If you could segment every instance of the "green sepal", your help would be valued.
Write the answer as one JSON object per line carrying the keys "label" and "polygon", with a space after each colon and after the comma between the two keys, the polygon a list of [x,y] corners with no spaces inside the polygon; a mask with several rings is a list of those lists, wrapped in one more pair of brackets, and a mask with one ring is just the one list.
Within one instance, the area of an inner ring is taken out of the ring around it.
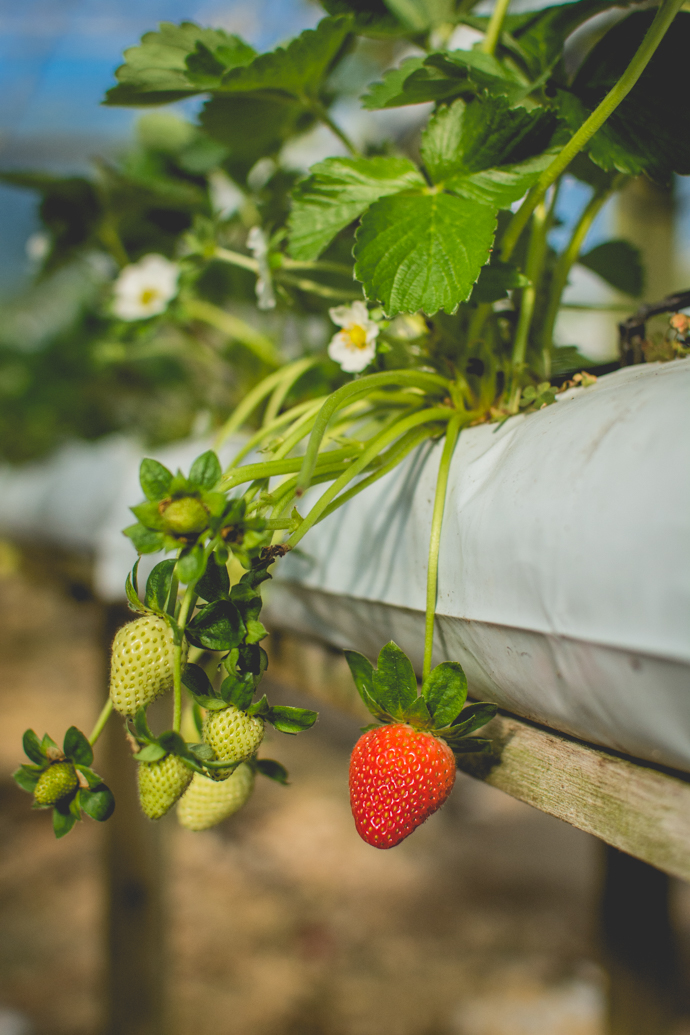
{"label": "green sepal", "polygon": [[71,759],[75,763],[88,767],[93,760],[93,749],[86,736],[75,726],[72,726],[66,731],[63,743],[63,750],[66,757]]}
{"label": "green sepal", "polygon": [[46,766],[34,766],[23,764],[11,775],[20,788],[32,794],[40,777]]}
{"label": "green sepal", "polygon": [[372,731],[372,730],[381,728],[380,723],[371,723],[366,726],[360,728],[360,731],[362,734],[368,732]]}
{"label": "green sepal", "polygon": [[247,710],[253,699],[256,687],[256,682],[254,677],[250,676],[244,679],[237,679],[234,675],[230,675],[222,682],[220,690],[220,695],[222,699],[227,705],[231,704],[243,711]]}
{"label": "green sepal", "polygon": [[173,558],[159,562],[153,569],[147,579],[144,602],[146,607],[159,613],[165,613],[169,598],[176,562]]}
{"label": "green sepal", "polygon": [[307,709],[285,706],[271,706],[267,718],[277,731],[288,734],[297,734],[313,727],[318,718],[318,712]]}
{"label": "green sepal", "polygon": [[142,747],[135,757],[136,761],[141,762],[155,762],[160,760],[168,754],[167,750],[155,741],[154,741]]}
{"label": "green sepal", "polygon": [[187,746],[184,740],[178,732],[170,730],[160,734],[157,739],[158,744],[168,753],[184,757],[188,754]]}
{"label": "green sepal", "polygon": [[45,766],[48,760],[46,752],[42,744],[33,729],[27,729],[23,735],[23,748],[26,755],[32,761],[40,766]]}
{"label": "green sepal", "polygon": [[358,652],[350,650],[344,650],[344,654],[349,667],[356,687],[365,705],[374,716],[382,721],[390,720],[391,716],[377,704],[374,694],[374,668],[368,658]]}
{"label": "green sepal", "polygon": [[110,818],[115,808],[115,798],[106,784],[102,783],[96,787],[88,789],[80,788],[77,798],[80,806],[87,815],[99,822],[103,822]]}
{"label": "green sepal", "polygon": [[144,611],[144,606],[138,595],[135,585],[139,561],[138,559],[132,572],[128,573],[125,584],[125,589],[126,595],[130,609],[139,612]]}
{"label": "green sepal", "polygon": [[463,707],[467,697],[467,680],[461,665],[456,662],[443,662],[434,668],[424,681],[422,688],[422,695],[427,704],[436,728],[442,728],[450,725]]}
{"label": "green sepal", "polygon": [[470,737],[460,740],[456,743],[448,742],[455,754],[480,753],[489,753],[492,749],[492,742],[488,739]]}
{"label": "green sepal", "polygon": [[272,576],[267,569],[273,562],[273,559],[264,561],[260,561],[253,564],[251,569],[244,574],[240,580],[240,584],[252,587],[256,587],[265,581],[270,580]]}
{"label": "green sepal", "polygon": [[218,600],[205,605],[194,617],[187,627],[186,632],[187,639],[196,646],[212,650],[229,650],[241,644],[246,632],[246,628],[239,611],[233,602],[227,600]]}
{"label": "green sepal", "polygon": [[206,570],[195,586],[195,591],[202,600],[209,601],[227,599],[230,589],[228,572],[224,565],[219,565],[215,555],[207,564]]}
{"label": "green sepal", "polygon": [[153,742],[155,738],[147,723],[146,712],[146,707],[140,707],[137,711],[134,717],[134,728],[138,739],[146,743]]}
{"label": "green sepal", "polygon": [[154,502],[146,502],[130,507],[130,509],[141,525],[150,530],[164,531],[164,521],[159,509],[158,504]]}
{"label": "green sepal", "polygon": [[241,582],[232,587],[230,594],[230,598],[237,606],[246,624],[253,620],[257,620],[262,608],[263,602],[260,592],[254,586]]}
{"label": "green sepal", "polygon": [[246,710],[246,714],[266,719],[269,717],[271,710],[268,700],[265,694],[258,701],[253,703]]}
{"label": "green sepal", "polygon": [[157,502],[165,498],[169,495],[170,486],[173,476],[171,471],[154,459],[146,458],[141,461],[139,476],[140,484],[146,498],[152,502]]}
{"label": "green sepal", "polygon": [[420,696],[406,709],[403,716],[403,720],[416,728],[429,729],[435,725],[426,702],[423,697]]}
{"label": "green sepal", "polygon": [[56,839],[60,839],[70,832],[77,821],[77,817],[71,812],[70,803],[64,799],[53,806],[53,828]]}
{"label": "green sepal", "polygon": [[222,469],[218,457],[212,450],[208,450],[193,461],[188,478],[189,485],[195,489],[212,491],[222,477]]}
{"label": "green sepal", "polygon": [[288,772],[282,764],[276,761],[269,759],[257,759],[254,763],[255,771],[268,778],[285,786],[289,785]]}
{"label": "green sepal", "polygon": [[58,746],[54,740],[46,733],[43,737],[41,743],[42,748],[46,755],[50,749],[57,754],[60,754]]}
{"label": "green sepal", "polygon": [[268,666],[268,656],[265,650],[258,644],[248,644],[242,643],[239,648],[238,671],[242,674],[250,673],[256,677],[260,678],[266,670]]}
{"label": "green sepal", "polygon": [[253,619],[249,619],[246,623],[246,627],[247,631],[246,636],[246,644],[252,644],[257,643],[267,636],[268,636],[268,632],[260,621]]}
{"label": "green sepal", "polygon": [[87,781],[90,789],[93,789],[102,785],[104,780],[93,770],[87,766],[75,763],[75,769],[83,775]]}
{"label": "green sepal", "polygon": [[452,725],[452,730],[464,736],[468,735],[485,725],[494,718],[498,710],[498,705],[487,702],[480,702],[467,706],[454,721]]}
{"label": "green sepal", "polygon": [[189,584],[201,578],[205,571],[206,563],[204,551],[201,545],[197,543],[193,546],[184,550],[176,563],[175,572],[180,581],[184,584]]}
{"label": "green sepal", "polygon": [[193,663],[188,663],[183,672],[181,681],[195,699],[205,699],[218,697],[206,672],[199,666]]}
{"label": "green sepal", "polygon": [[417,681],[412,664],[405,654],[394,642],[390,641],[381,650],[378,657],[377,668],[373,674],[373,696],[378,706],[395,718],[402,719],[405,712],[417,699]]}
{"label": "green sepal", "polygon": [[123,530],[123,535],[130,538],[135,548],[139,554],[146,554],[156,552],[164,548],[165,541],[165,537],[162,532],[150,530],[138,522],[136,524],[129,526]]}

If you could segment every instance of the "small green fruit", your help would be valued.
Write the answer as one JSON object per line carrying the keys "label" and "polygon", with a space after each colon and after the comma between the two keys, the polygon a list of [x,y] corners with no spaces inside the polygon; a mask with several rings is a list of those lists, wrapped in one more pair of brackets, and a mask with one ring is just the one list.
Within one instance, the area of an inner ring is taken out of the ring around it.
{"label": "small green fruit", "polygon": [[46,807],[54,805],[63,798],[69,794],[76,788],[78,781],[75,769],[71,762],[61,761],[52,764],[41,774],[34,790],[34,796],[35,804],[41,807]]}
{"label": "small green fruit", "polygon": [[242,763],[228,779],[220,783],[198,773],[194,774],[192,781],[178,805],[178,821],[182,826],[194,831],[201,831],[214,826],[235,813],[245,805],[251,795],[254,785],[254,772],[251,766]]}
{"label": "small green fruit", "polygon": [[[110,696],[117,711],[125,716],[134,716],[140,707],[145,707],[161,694],[172,689],[173,683],[174,640],[170,625],[162,618],[152,615],[147,615],[126,625],[117,632],[113,642],[111,666]],[[187,645],[183,642],[182,663],[186,660]]]}
{"label": "small green fruit", "polygon": [[179,799],[189,784],[193,774],[179,757],[171,754],[159,761],[149,763],[143,762],[139,763],[137,773],[140,803],[143,811],[152,821],[161,818]]}
{"label": "small green fruit", "polygon": [[159,508],[163,518],[165,531],[173,535],[182,535],[199,533],[208,526],[208,511],[200,499],[193,497],[181,497],[161,504]]}
{"label": "small green fruit", "polygon": [[[245,762],[254,757],[264,736],[264,721],[256,716],[252,716],[230,704],[227,708],[217,711],[211,711],[206,714],[203,725],[203,740],[213,751],[217,760],[234,764]],[[218,778],[223,779],[228,775],[225,771],[219,771]]]}

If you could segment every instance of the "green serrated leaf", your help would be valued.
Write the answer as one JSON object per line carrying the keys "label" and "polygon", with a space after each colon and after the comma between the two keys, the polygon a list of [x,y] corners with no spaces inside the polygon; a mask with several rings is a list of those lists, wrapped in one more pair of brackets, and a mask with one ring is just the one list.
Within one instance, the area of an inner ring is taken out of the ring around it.
{"label": "green serrated leaf", "polygon": [[124,529],[122,534],[130,538],[135,548],[139,554],[146,554],[156,552],[164,548],[165,538],[162,532],[150,530],[139,522]]}
{"label": "green serrated leaf", "polygon": [[187,638],[196,646],[204,647],[211,650],[229,650],[239,646],[245,635],[246,629],[239,611],[232,601],[221,600],[209,603],[200,610],[188,626],[186,632]]}
{"label": "green serrated leaf", "polygon": [[412,74],[424,66],[426,56],[406,58],[398,67],[388,70],[384,75],[382,81],[373,83],[368,89],[367,93],[361,98],[362,105],[365,109],[372,110],[403,106],[408,104],[419,103],[406,89],[406,84]]}
{"label": "green serrated leaf", "polygon": [[259,159],[277,154],[284,142],[297,132],[304,132],[312,126],[315,118],[296,100],[264,94],[216,94],[204,105],[198,120],[206,134],[225,148],[228,156],[224,164],[234,176],[241,180]]}
{"label": "green serrated leaf", "polygon": [[178,559],[176,563],[175,573],[181,583],[186,584],[192,583],[201,577],[204,573],[206,566],[206,561],[203,548],[200,544],[195,544],[194,546],[185,550]]}
{"label": "green serrated leaf", "polygon": [[405,710],[403,718],[407,722],[416,727],[424,729],[428,728],[432,728],[434,724],[427,704],[423,697],[419,697]]}
{"label": "green serrated leaf", "polygon": [[529,286],[529,280],[515,266],[495,260],[481,269],[479,278],[473,289],[470,301],[475,304],[484,304],[493,302],[507,297],[509,290]]}
{"label": "green serrated leaf", "polygon": [[188,479],[190,486],[197,489],[211,491],[217,484],[222,476],[222,469],[217,456],[211,449],[195,459],[191,467]]}
{"label": "green serrated leaf", "polygon": [[509,15],[504,23],[507,30],[513,36],[519,47],[519,53],[531,75],[535,77],[551,68],[561,56],[565,40],[576,28],[597,13],[612,6],[611,0],[580,0],[580,2],[552,6],[538,11],[531,11],[516,15]]}
{"label": "green serrated leaf", "polygon": [[43,770],[43,767],[35,767],[22,764],[11,776],[20,788],[32,794]]}
{"label": "green serrated leaf", "polygon": [[417,697],[417,682],[413,667],[410,661],[401,649],[391,641],[381,649],[373,676],[373,696],[378,705],[395,718],[402,718],[408,708],[413,704]]}
{"label": "green serrated leaf", "polygon": [[141,487],[147,499],[152,502],[158,502],[168,495],[173,475],[164,465],[151,458],[146,458],[141,461],[139,476]]}
{"label": "green serrated leaf", "polygon": [[138,762],[155,762],[165,757],[168,752],[162,746],[155,742],[153,742],[142,747],[135,757]]}
{"label": "green serrated leaf", "polygon": [[416,195],[397,195],[380,199],[364,214],[356,235],[355,254],[356,260],[355,275],[363,284],[367,297],[382,304],[388,316],[421,310],[432,316],[440,309],[453,314],[461,302],[468,298],[481,269],[488,259],[496,228],[495,209],[441,192]]}
{"label": "green serrated leaf", "polygon": [[72,726],[66,731],[63,743],[63,748],[64,754],[75,762],[88,767],[93,760],[93,750],[86,736],[75,726]]}
{"label": "green serrated leaf", "polygon": [[284,766],[278,762],[270,759],[257,759],[254,764],[257,772],[266,777],[286,786],[289,785],[288,773]]}
{"label": "green serrated leaf", "polygon": [[514,165],[506,165],[466,175],[452,176],[445,185],[447,189],[458,195],[483,205],[504,209],[509,208],[513,202],[519,200],[535,183],[544,169],[550,165],[554,157],[554,153],[550,151]]}
{"label": "green serrated leaf", "polygon": [[434,668],[424,681],[422,688],[422,694],[427,703],[437,729],[451,724],[464,705],[467,695],[467,680],[461,665],[456,662],[443,662]]}
{"label": "green serrated leaf", "polygon": [[204,669],[197,665],[189,662],[186,666],[182,675],[182,684],[196,697],[217,697],[212,685]]}
{"label": "green serrated leaf", "polygon": [[579,263],[597,274],[613,287],[634,297],[640,297],[644,290],[645,274],[639,249],[625,240],[611,240],[597,246],[578,258]]}
{"label": "green serrated leaf", "polygon": [[271,706],[267,717],[276,730],[288,734],[296,734],[311,728],[316,722],[318,718],[318,712],[306,709],[287,706]]}
{"label": "green serrated leaf", "polygon": [[330,158],[313,166],[307,179],[302,181],[293,191],[289,230],[290,252],[294,259],[315,260],[340,230],[347,226],[361,215],[370,204],[382,197],[425,185],[424,178],[409,159],[377,156],[372,158]]}
{"label": "green serrated leaf", "polygon": [[275,91],[290,95],[301,100],[306,97],[317,99],[324,78],[329,72],[352,28],[350,17],[326,17],[315,28],[306,30],[284,47],[278,47],[274,51],[258,56],[248,65],[230,70],[223,78],[222,86],[225,91],[241,92]]}
{"label": "green serrated leaf", "polygon": [[147,580],[145,595],[145,604],[147,608],[161,613],[165,612],[170,592],[176,562],[173,558],[158,563],[152,570]]}
{"label": "green serrated leaf", "polygon": [[80,805],[84,812],[93,819],[99,822],[103,822],[110,818],[115,808],[115,800],[113,794],[105,784],[101,783],[97,788],[80,789],[78,796]]}
{"label": "green serrated leaf", "polygon": [[46,752],[41,742],[33,729],[27,729],[23,735],[22,741],[24,752],[31,761],[39,765],[45,765],[47,758]]}

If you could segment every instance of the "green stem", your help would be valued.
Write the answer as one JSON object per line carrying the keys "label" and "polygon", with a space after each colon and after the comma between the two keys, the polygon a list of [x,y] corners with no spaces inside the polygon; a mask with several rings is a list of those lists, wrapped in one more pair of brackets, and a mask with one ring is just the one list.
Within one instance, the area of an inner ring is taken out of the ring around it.
{"label": "green stem", "polygon": [[[182,687],[181,683],[182,657],[182,637],[179,643],[175,643],[173,661],[173,689],[174,693],[173,730],[179,733],[181,726],[182,704]],[[183,637],[188,615],[196,598],[195,587],[196,583],[190,583],[185,592],[177,622]]]}
{"label": "green stem", "polygon": [[345,133],[332,119],[326,108],[320,103],[316,102],[313,106],[314,113],[321,122],[330,129],[333,134],[342,142],[353,158],[361,157],[360,153],[353,143]]}
{"label": "green stem", "polygon": [[510,0],[496,0],[495,6],[490,18],[485,37],[481,44],[479,49],[485,53],[490,55],[494,55],[499,38],[507,12]]}
{"label": "green stem", "polygon": [[293,371],[290,376],[281,381],[279,385],[275,388],[269,400],[264,414],[263,423],[265,425],[270,424],[278,415],[286,397],[295,384],[301,377],[304,372],[303,370]]}
{"label": "green stem", "polygon": [[113,702],[109,697],[101,711],[90,735],[88,739],[92,746],[97,742],[113,710]]}
{"label": "green stem", "polygon": [[281,358],[272,341],[267,337],[261,334],[243,320],[221,308],[201,299],[187,299],[184,304],[185,311],[191,319],[196,319],[213,326],[246,347],[260,360],[267,365],[275,367],[281,364]]}
{"label": "green stem", "polygon": [[562,295],[567,283],[568,276],[573,265],[578,258],[586,237],[595,219],[617,186],[605,187],[595,192],[580,216],[566,247],[557,260],[553,271],[542,337],[542,352],[545,377],[550,376],[550,355],[553,344],[553,333]]}
{"label": "green stem", "polygon": [[316,419],[310,438],[297,486],[297,495],[301,495],[308,488],[316,463],[321,441],[332,418],[338,409],[375,389],[388,385],[407,385],[423,388],[438,394],[440,389],[447,394],[449,387],[449,380],[438,375],[417,371],[394,371],[369,375],[343,386],[332,394],[322,407]]}
{"label": "green stem", "polygon": [[647,33],[627,68],[619,80],[549,166],[541,175],[510,223],[503,240],[501,255],[502,261],[508,261],[519,238],[533,211],[542,200],[549,187],[561,174],[633,88],[642,74],[685,0],[663,0]]}
{"label": "green stem", "polygon": [[546,247],[547,210],[545,204],[541,203],[534,212],[532,229],[526,263],[525,273],[530,282],[522,291],[520,313],[514,341],[512,357],[513,376],[514,382],[524,368],[526,352],[534,309],[537,289],[543,264]]}
{"label": "green stem", "polygon": [[265,378],[254,387],[236,408],[217,434],[214,447],[218,448],[237,431],[239,430],[264,398],[270,394],[273,390],[284,378],[292,376],[295,369],[305,370],[317,361],[312,358],[307,358],[286,365]]}
{"label": "green stem", "polygon": [[307,415],[318,410],[327,397],[323,396],[316,399],[311,399],[295,406],[276,417],[269,423],[265,424],[254,433],[236,455],[227,469],[226,473],[235,468],[244,457],[263,441],[268,439],[286,425],[295,422],[297,418]]}
{"label": "green stem", "polygon": [[307,293],[313,294],[331,300],[363,300],[362,290],[356,291],[330,287],[309,279],[294,276],[288,273],[282,273],[279,269],[276,273],[275,278],[277,282],[287,284]]}
{"label": "green stem", "polygon": [[281,259],[280,269],[293,270],[310,270],[318,272],[331,273],[339,274],[351,278],[353,271],[352,266],[348,266],[344,264],[335,262],[320,260],[309,261],[295,260],[283,255]]}
{"label": "green stem", "polygon": [[[219,487],[221,492],[228,492],[237,485],[256,480],[300,472],[303,461],[301,457],[266,461],[242,466],[236,469],[226,478],[222,481]],[[361,452],[362,448],[361,443],[353,443],[352,445],[320,454],[316,470],[326,462],[330,464],[337,463]]]}
{"label": "green stem", "polygon": [[427,677],[431,671],[438,577],[438,569],[441,533],[449,472],[454,450],[465,415],[457,412],[451,419],[447,428],[443,450],[438,471],[429,545],[427,581],[423,679]]}
{"label": "green stem", "polygon": [[451,419],[455,413],[446,406],[425,409],[410,415],[387,428],[373,439],[368,447],[357,460],[350,465],[347,469],[322,495],[312,508],[300,526],[287,541],[288,548],[293,548],[313,525],[317,523],[325,510],[351,479],[363,471],[381,452],[388,444],[412,428],[422,424],[434,423]]}
{"label": "green stem", "polygon": [[250,271],[258,276],[259,268],[258,262],[254,259],[241,253],[221,247],[216,247],[212,257],[217,259]]}

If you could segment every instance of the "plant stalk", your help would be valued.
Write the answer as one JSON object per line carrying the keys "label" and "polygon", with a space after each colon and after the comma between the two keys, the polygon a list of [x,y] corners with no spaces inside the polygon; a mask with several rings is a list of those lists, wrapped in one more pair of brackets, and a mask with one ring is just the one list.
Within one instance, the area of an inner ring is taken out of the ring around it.
{"label": "plant stalk", "polygon": [[191,298],[185,301],[184,307],[188,316],[213,326],[249,349],[260,361],[269,366],[276,367],[281,364],[281,358],[273,343],[269,338],[258,332],[243,320],[221,308],[203,300]]}
{"label": "plant stalk", "polygon": [[456,443],[463,423],[467,419],[465,414],[456,412],[448,423],[443,450],[438,471],[430,536],[428,560],[423,677],[425,680],[431,671],[438,579],[438,568],[442,525],[450,467]]}
{"label": "plant stalk", "polygon": [[508,261],[531,214],[543,199],[549,187],[565,170],[574,157],[581,150],[633,88],[642,74],[685,0],[663,0],[649,29],[627,68],[619,80],[539,178],[509,225],[502,243],[501,260]]}
{"label": "plant stalk", "polygon": [[485,37],[481,44],[479,49],[485,53],[490,55],[494,55],[509,5],[510,0],[496,0],[495,6],[490,18]]}
{"label": "plant stalk", "polygon": [[238,431],[260,403],[284,379],[292,376],[297,368],[302,372],[317,361],[312,358],[298,360],[281,368],[265,378],[255,386],[235,409],[218,433],[215,440],[215,449],[219,448],[225,441]]}
{"label": "plant stalk", "polygon": [[101,711],[90,735],[88,739],[92,746],[97,742],[113,710],[113,702],[109,697]]}
{"label": "plant stalk", "polygon": [[513,376],[514,382],[524,368],[526,352],[535,303],[537,288],[543,264],[546,247],[547,211],[546,205],[542,202],[536,209],[533,216],[533,223],[526,263],[525,273],[530,282],[528,286],[523,289],[522,294],[519,318],[514,341],[512,357]]}

